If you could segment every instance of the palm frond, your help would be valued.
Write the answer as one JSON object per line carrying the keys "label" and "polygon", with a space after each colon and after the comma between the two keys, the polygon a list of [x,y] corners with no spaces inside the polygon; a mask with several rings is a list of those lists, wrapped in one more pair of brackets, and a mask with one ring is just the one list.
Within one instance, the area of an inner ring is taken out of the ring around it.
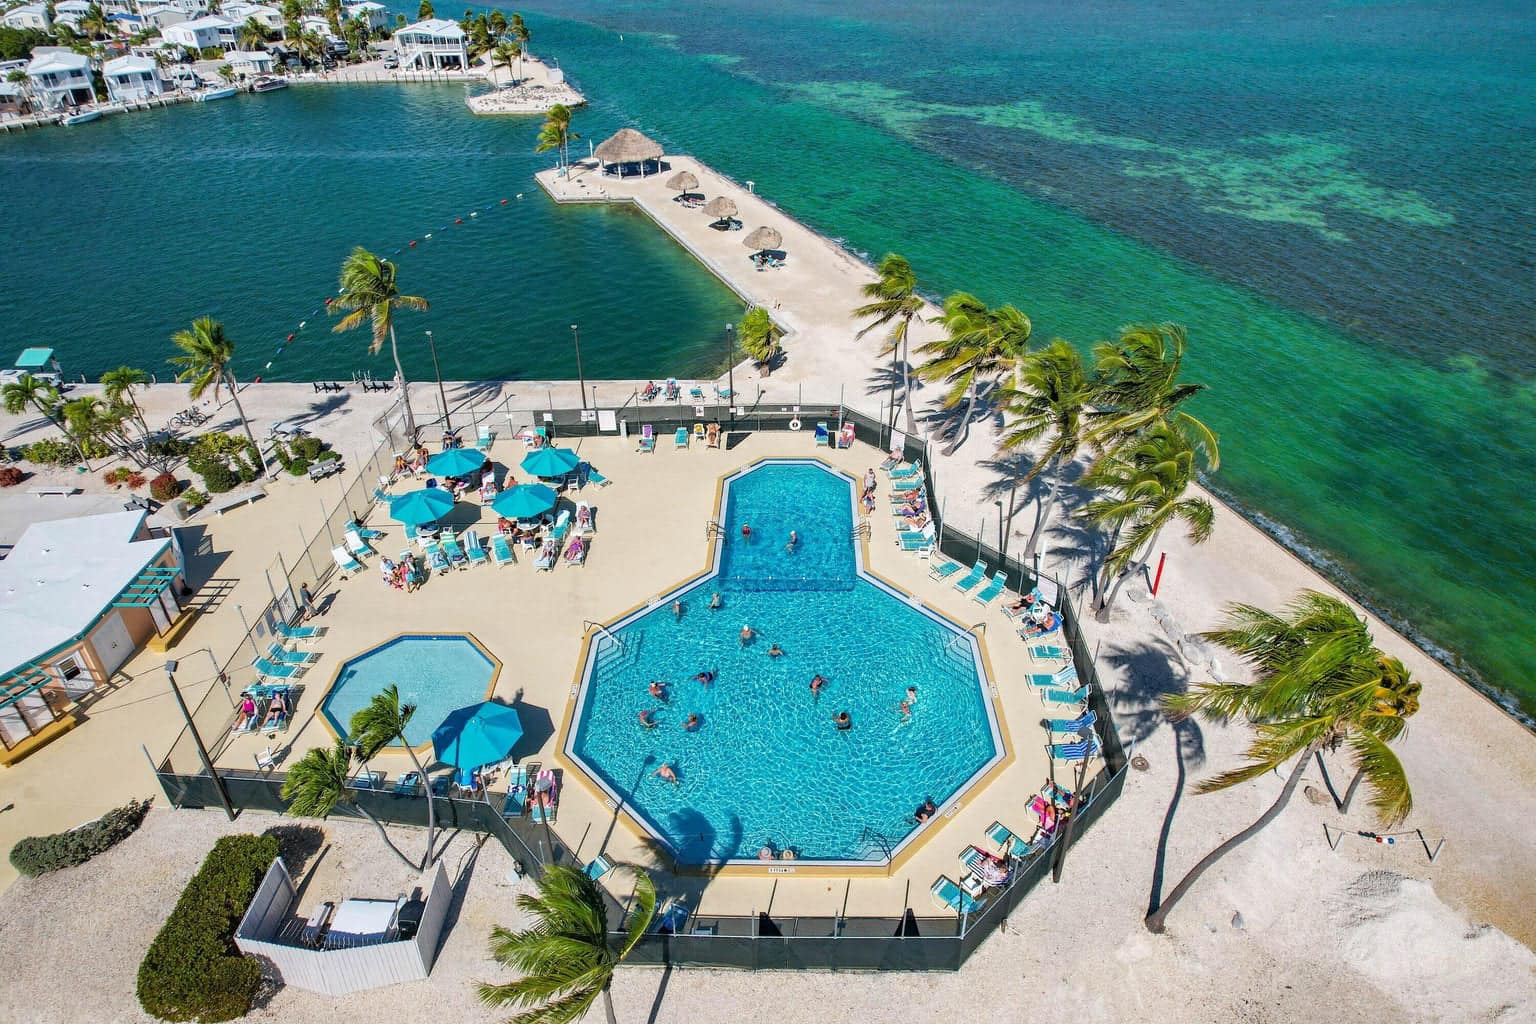
{"label": "palm frond", "polygon": [[1363,781],[1371,790],[1370,805],[1382,827],[1393,827],[1404,821],[1412,811],[1413,803],[1411,789],[1402,763],[1393,751],[1380,739],[1366,730],[1356,730],[1349,735],[1348,744],[1353,752],[1356,768],[1363,773]]}

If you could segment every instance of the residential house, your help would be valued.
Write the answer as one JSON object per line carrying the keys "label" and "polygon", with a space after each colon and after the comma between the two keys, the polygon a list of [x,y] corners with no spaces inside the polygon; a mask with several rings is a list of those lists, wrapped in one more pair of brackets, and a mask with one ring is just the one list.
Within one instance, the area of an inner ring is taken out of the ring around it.
{"label": "residential house", "polygon": [[103,68],[103,75],[110,98],[115,102],[141,101],[163,94],[167,89],[167,84],[161,77],[158,65],[154,59],[141,56],[126,55],[107,61]]}
{"label": "residential house", "polygon": [[147,25],[162,30],[172,25],[183,23],[190,20],[191,16],[183,9],[168,5],[148,6],[141,8],[140,15]]}
{"label": "residential house", "polygon": [[243,25],[247,20],[254,18],[268,31],[281,31],[285,25],[280,9],[266,5],[244,2],[236,2],[223,5],[221,12],[222,16]]}
{"label": "residential house", "polygon": [[408,25],[398,30],[394,36],[401,69],[412,70],[466,70],[469,65],[465,32],[453,21],[433,18]]}
{"label": "residential house", "polygon": [[386,27],[390,24],[391,18],[388,8],[384,5],[373,0],[364,0],[360,2],[351,4],[345,7],[346,16],[350,20],[361,19],[367,26],[370,32]]}
{"label": "residential house", "polygon": [[235,74],[241,78],[272,74],[275,68],[276,58],[274,54],[265,50],[255,51],[245,51],[235,50],[226,54],[227,60]]}
{"label": "residential house", "polygon": [[91,66],[88,57],[63,47],[38,47],[33,50],[33,57],[26,69],[35,107],[42,110],[58,110],[68,107],[91,103],[95,98]]}
{"label": "residential house", "polygon": [[91,6],[86,0],[62,0],[54,5],[53,22],[55,26],[63,24],[78,32],[80,22]]}
{"label": "residential house", "polygon": [[210,48],[234,49],[237,44],[238,24],[222,17],[210,15],[168,26],[162,30],[162,37],[189,50],[199,51]]}
{"label": "residential house", "polygon": [[303,32],[313,32],[322,39],[333,39],[338,38],[331,28],[329,20],[325,17],[316,15],[309,15],[302,18],[300,23]]}
{"label": "residential house", "polygon": [[26,101],[24,86],[20,83],[13,83],[0,76],[0,114],[17,114],[21,113]]}
{"label": "residential house", "polygon": [[168,631],[181,614],[180,592],[185,584],[174,543],[168,535],[154,536],[147,523],[147,511],[126,511],[36,523],[29,527],[0,565],[0,690],[0,763],[11,764],[76,725],[69,706],[102,687],[143,643]]}
{"label": "residential house", "polygon": [[32,29],[44,32],[51,32],[52,21],[45,4],[33,3],[11,9],[0,16],[0,23],[7,27],[17,29]]}

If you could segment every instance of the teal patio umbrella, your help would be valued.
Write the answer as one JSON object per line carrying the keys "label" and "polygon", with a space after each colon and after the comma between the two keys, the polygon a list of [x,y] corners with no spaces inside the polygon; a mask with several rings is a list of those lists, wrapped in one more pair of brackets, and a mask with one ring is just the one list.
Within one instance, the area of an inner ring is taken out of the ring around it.
{"label": "teal patio umbrella", "polygon": [[427,463],[427,469],[432,473],[449,477],[465,476],[478,470],[486,461],[485,452],[472,448],[453,448],[441,452],[431,457]]}
{"label": "teal patio umbrella", "polygon": [[392,519],[406,525],[417,526],[435,522],[450,512],[456,503],[451,493],[441,488],[425,488],[394,497],[390,502],[389,514]]}
{"label": "teal patio umbrella", "polygon": [[524,471],[536,477],[545,478],[561,477],[574,470],[580,461],[578,455],[569,449],[552,447],[534,450],[524,457],[520,464]]}
{"label": "teal patio umbrella", "polygon": [[483,702],[451,711],[432,733],[434,754],[441,763],[450,764],[467,772],[504,759],[524,732],[519,717],[514,708],[492,702]]}
{"label": "teal patio umbrella", "polygon": [[559,497],[552,488],[542,484],[521,484],[502,492],[492,501],[492,508],[501,516],[514,519],[525,519],[536,516],[553,508]]}

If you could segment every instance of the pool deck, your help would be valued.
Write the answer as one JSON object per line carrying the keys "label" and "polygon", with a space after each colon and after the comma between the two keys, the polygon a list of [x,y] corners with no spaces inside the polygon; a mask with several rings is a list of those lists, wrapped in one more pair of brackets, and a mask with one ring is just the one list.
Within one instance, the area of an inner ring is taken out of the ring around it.
{"label": "pool deck", "polygon": [[[719,478],[765,456],[816,456],[858,478],[881,457],[867,445],[841,451],[817,447],[804,435],[749,434],[730,451],[699,448],[675,450],[665,441],[654,454],[637,454],[632,441],[590,437],[574,444],[613,484],[584,490],[580,497],[595,504],[598,526],[586,565],[536,573],[528,559],[507,567],[480,566],[433,579],[412,595],[395,591],[377,579],[373,560],[361,576],[332,582],[320,601],[333,597],[319,622],[330,628],[311,648],[321,656],[306,677],[293,730],[279,738],[281,760],[291,762],[312,747],[333,742],[322,717],[314,713],[338,664],[386,637],[402,632],[472,632],[503,664],[495,696],[525,707],[525,726],[539,747],[521,758],[564,767],[566,780],[555,832],[584,862],[602,853],[615,860],[655,864],[637,825],[626,815],[616,818],[600,791],[560,755],[584,650],[583,621],[608,621],[664,592],[709,564],[704,525],[714,512]],[[995,819],[1027,832],[1033,823],[1024,804],[1048,775],[1042,706],[1021,679],[1032,668],[1024,644],[1013,635],[997,603],[986,609],[928,574],[928,562],[898,550],[882,492],[865,558],[872,571],[962,626],[985,622],[982,643],[996,687],[995,702],[1011,757],[963,794],[946,814],[927,825],[892,870],[842,867],[735,865],[712,877],[681,875],[662,878],[663,893],[687,896],[696,914],[743,915],[770,908],[783,915],[893,916],[907,906],[929,910],[928,888],[939,874],[961,877],[958,855],[969,842],[983,843],[985,828]],[[234,738],[220,756],[221,767],[251,768],[255,753],[271,744],[263,734]],[[400,528],[379,511],[368,524],[387,532],[374,546],[392,557],[404,547]],[[369,764],[392,779],[411,768],[404,753],[386,753]],[[490,450],[493,461],[514,466],[525,451],[521,443],[498,440]],[[493,512],[480,519],[482,535],[495,528]],[[461,502],[461,517],[480,507]],[[227,517],[259,515],[242,509]]]}

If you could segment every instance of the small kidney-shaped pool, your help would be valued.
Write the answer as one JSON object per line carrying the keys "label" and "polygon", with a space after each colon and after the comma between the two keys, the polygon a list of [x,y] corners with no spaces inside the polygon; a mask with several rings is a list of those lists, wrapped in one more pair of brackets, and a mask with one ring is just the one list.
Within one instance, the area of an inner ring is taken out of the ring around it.
{"label": "small kidney-shaped pool", "polygon": [[401,702],[415,704],[417,709],[404,732],[411,747],[430,747],[432,732],[453,709],[489,700],[501,665],[473,636],[461,634],[404,634],[348,659],[339,669],[321,704],[322,716],[335,734],[343,738],[349,734],[351,717],[390,684],[398,686]]}

